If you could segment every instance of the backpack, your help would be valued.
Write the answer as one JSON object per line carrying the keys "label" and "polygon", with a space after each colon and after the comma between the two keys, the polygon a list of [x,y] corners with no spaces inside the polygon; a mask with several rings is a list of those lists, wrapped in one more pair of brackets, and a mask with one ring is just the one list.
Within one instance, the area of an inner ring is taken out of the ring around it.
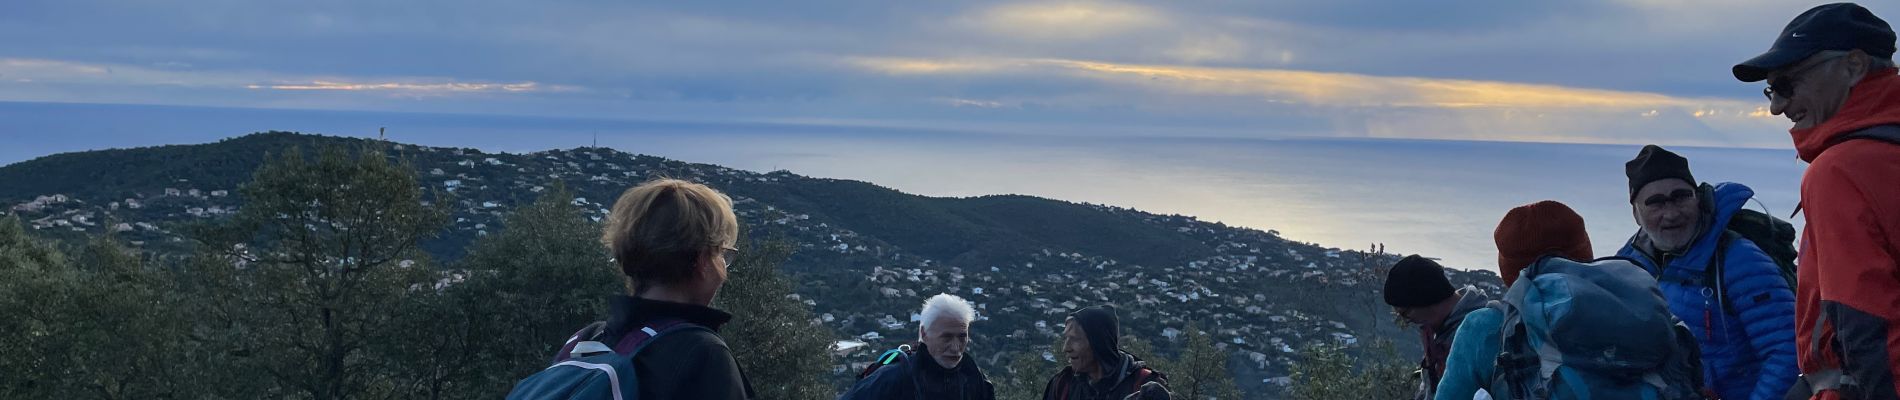
{"label": "backpack", "polygon": [[913,347],[909,344],[903,344],[895,348],[882,353],[869,365],[857,375],[857,380],[863,380],[885,366],[907,362],[914,352]]}
{"label": "backpack", "polygon": [[658,320],[628,333],[614,341],[614,345],[610,347],[600,341],[606,322],[595,322],[572,335],[555,355],[551,366],[520,381],[507,396],[508,400],[574,399],[605,399],[624,400],[639,399],[638,382],[633,361],[635,356],[658,337],[676,332],[696,330],[711,332],[706,327],[677,320]]}
{"label": "backpack", "polygon": [[[1732,216],[1726,227],[1728,231],[1733,232],[1755,244],[1769,256],[1779,267],[1781,274],[1791,290],[1795,287],[1796,261],[1798,254],[1795,244],[1797,233],[1791,223],[1762,212],[1748,209],[1742,209]],[[1726,234],[1719,243],[1714,258],[1716,268],[1707,268],[1711,271],[1719,270],[1724,255],[1732,239]],[[1720,274],[1716,273],[1715,277],[1719,280]]]}
{"label": "backpack", "polygon": [[1586,264],[1548,255],[1524,270],[1518,284],[1513,285],[1502,301],[1492,301],[1488,306],[1502,311],[1501,344],[1489,393],[1499,400],[1586,399],[1633,399],[1656,400],[1704,399],[1699,349],[1691,332],[1671,314],[1655,280],[1644,269],[1624,258],[1603,258]]}

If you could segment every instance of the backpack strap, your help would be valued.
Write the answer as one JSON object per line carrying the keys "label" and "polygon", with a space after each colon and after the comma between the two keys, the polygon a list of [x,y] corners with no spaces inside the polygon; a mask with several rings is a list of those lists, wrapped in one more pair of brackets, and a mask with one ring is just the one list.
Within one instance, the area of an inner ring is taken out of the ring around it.
{"label": "backpack strap", "polygon": [[1900,145],[1900,125],[1878,125],[1871,127],[1865,128],[1848,134],[1842,137],[1841,141],[1860,139],[1870,139]]}
{"label": "backpack strap", "polygon": [[1073,377],[1064,377],[1058,380],[1057,393],[1056,400],[1067,400],[1069,397],[1069,391]]}
{"label": "backpack strap", "polygon": [[615,353],[631,355],[636,353],[653,339],[664,333],[685,329],[709,330],[702,326],[677,319],[658,319],[650,322],[636,330],[629,331],[616,341],[612,348]]}
{"label": "backpack strap", "polygon": [[1705,267],[1705,280],[1714,291],[1715,300],[1726,315],[1736,315],[1736,311],[1726,295],[1725,273],[1726,255],[1735,237],[1741,235],[1732,231],[1724,231],[1718,240],[1715,252],[1711,257],[1711,263]]}
{"label": "backpack strap", "polygon": [[559,363],[568,360],[578,349],[581,354],[611,350],[606,348],[595,340],[604,328],[606,321],[596,321],[582,328],[570,336],[564,343],[554,356],[551,364]]}
{"label": "backpack strap", "polygon": [[1136,376],[1132,385],[1131,393],[1139,393],[1142,387],[1156,372],[1150,368],[1144,366],[1139,368],[1136,372]]}
{"label": "backpack strap", "polygon": [[910,344],[906,343],[900,345],[896,348],[883,352],[861,371],[856,378],[860,380],[867,378],[883,367],[894,364],[906,363],[914,351]]}

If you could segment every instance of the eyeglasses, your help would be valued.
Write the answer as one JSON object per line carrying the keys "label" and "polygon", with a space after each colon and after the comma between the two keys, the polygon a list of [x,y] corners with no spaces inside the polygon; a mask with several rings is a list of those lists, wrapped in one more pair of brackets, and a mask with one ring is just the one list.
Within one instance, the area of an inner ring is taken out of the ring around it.
{"label": "eyeglasses", "polygon": [[1772,78],[1768,80],[1768,87],[1763,89],[1763,95],[1772,102],[1777,95],[1784,99],[1793,99],[1796,80],[1794,77],[1807,70],[1825,64],[1834,59],[1839,58],[1844,55],[1837,55],[1835,56],[1827,57],[1802,67],[1786,72],[1780,74],[1782,78],[1776,79]]}
{"label": "eyeglasses", "polygon": [[1690,189],[1679,189],[1666,194],[1659,194],[1653,195],[1645,199],[1642,204],[1647,207],[1654,208],[1662,207],[1668,204],[1677,204],[1695,198],[1695,192]]}
{"label": "eyeglasses", "polygon": [[738,257],[739,250],[733,247],[727,246],[722,246],[722,253],[725,264],[726,267],[730,268]]}

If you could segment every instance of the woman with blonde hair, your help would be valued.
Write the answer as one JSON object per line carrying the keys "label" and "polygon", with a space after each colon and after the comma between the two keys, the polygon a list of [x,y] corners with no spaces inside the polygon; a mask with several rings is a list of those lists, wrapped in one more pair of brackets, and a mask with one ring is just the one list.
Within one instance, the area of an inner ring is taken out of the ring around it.
{"label": "woman with blonde hair", "polygon": [[549,394],[565,399],[579,393],[598,393],[601,398],[622,398],[634,390],[641,399],[749,399],[755,395],[718,331],[733,315],[709,306],[727,278],[727,270],[736,255],[738,224],[729,197],[705,185],[674,179],[658,179],[633,187],[620,195],[604,227],[602,240],[625,279],[628,294],[610,297],[608,319],[575,333],[556,356],[554,366],[516,386],[520,398],[537,398]]}

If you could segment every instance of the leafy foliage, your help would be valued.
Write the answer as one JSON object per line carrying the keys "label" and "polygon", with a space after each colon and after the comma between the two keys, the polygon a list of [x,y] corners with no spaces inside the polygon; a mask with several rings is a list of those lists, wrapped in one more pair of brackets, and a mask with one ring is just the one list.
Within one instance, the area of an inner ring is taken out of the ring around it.
{"label": "leafy foliage", "polygon": [[[1291,370],[1292,382],[1287,393],[1291,399],[1304,400],[1351,398],[1408,398],[1417,390],[1420,379],[1416,363],[1406,361],[1391,340],[1379,336],[1368,345],[1356,349],[1342,342],[1326,342],[1312,343],[1299,349],[1298,360]],[[1353,314],[1364,316],[1365,331],[1404,329],[1405,321],[1391,316],[1381,298],[1370,293],[1365,293],[1335,305]],[[1376,249],[1363,254],[1355,274],[1363,279],[1383,279],[1389,269],[1383,258],[1383,252]]]}
{"label": "leafy foliage", "polygon": [[836,394],[828,379],[828,366],[834,364],[827,333],[829,329],[815,322],[809,307],[792,291],[792,282],[777,271],[777,266],[792,253],[793,244],[782,240],[755,241],[744,250],[729,272],[729,278],[714,303],[715,307],[747,318],[736,318],[722,329],[722,334],[760,398],[806,400],[832,399]]}
{"label": "leafy foliage", "polygon": [[1241,396],[1228,367],[1229,355],[1217,348],[1208,334],[1200,329],[1196,323],[1190,323],[1184,335],[1187,342],[1180,356],[1169,363],[1172,369],[1164,371],[1170,376],[1169,385],[1171,390],[1176,395],[1186,399],[1217,399],[1228,400],[1237,399]]}
{"label": "leafy foliage", "polygon": [[61,251],[24,235],[16,218],[0,219],[0,314],[0,353],[0,398],[135,398],[176,397],[201,391],[193,370],[173,367],[191,362],[188,319],[166,271],[151,268],[109,236],[99,236],[79,249],[80,256],[69,262]]}

